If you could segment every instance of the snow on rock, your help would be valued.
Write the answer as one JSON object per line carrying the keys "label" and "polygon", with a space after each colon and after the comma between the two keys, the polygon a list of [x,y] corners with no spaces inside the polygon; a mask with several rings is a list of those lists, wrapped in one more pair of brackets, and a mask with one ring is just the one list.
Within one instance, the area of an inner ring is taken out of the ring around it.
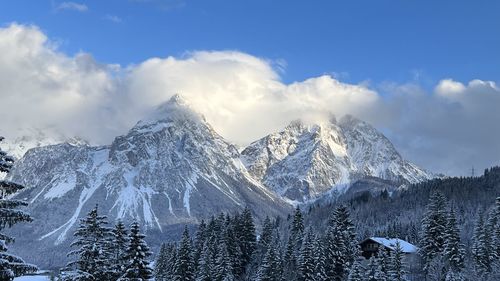
{"label": "snow on rock", "polygon": [[97,204],[101,213],[107,215],[111,222],[119,218],[127,222],[138,220],[151,235],[160,235],[166,226],[182,223],[195,223],[200,219],[222,212],[233,212],[249,205],[258,217],[266,215],[283,215],[289,207],[285,202],[255,182],[243,171],[244,167],[239,160],[239,151],[217,134],[202,116],[192,111],[179,96],[175,96],[148,117],[138,123],[125,135],[117,137],[110,145],[94,147],[86,145],[58,144],[31,149],[16,164],[9,178],[26,186],[24,190],[15,196],[20,199],[26,199],[31,203],[28,207],[29,212],[36,215],[34,222],[27,226],[37,231],[26,231],[22,243],[14,243],[13,248],[41,258],[33,262],[43,266],[50,266],[42,253],[33,254],[32,249],[50,252],[52,247],[67,247],[80,218]]}
{"label": "snow on rock", "polygon": [[351,116],[346,116],[338,122],[333,118],[326,122],[314,124],[306,124],[301,121],[294,121],[282,131],[271,134],[251,144],[242,151],[242,160],[251,175],[280,195],[293,202],[303,202],[329,194],[334,190],[340,192],[344,191],[354,180],[369,176],[378,177],[401,183],[415,183],[432,177],[432,175],[403,159],[388,139],[370,125]]}
{"label": "snow on rock", "polygon": [[82,138],[72,137],[67,137],[51,128],[47,128],[43,130],[32,128],[24,128],[15,133],[18,137],[12,137],[8,134],[12,132],[4,132],[0,130],[0,135],[5,137],[1,144],[3,150],[7,152],[16,159],[21,159],[28,150],[34,148],[51,145],[62,143],[68,143],[74,145],[86,145],[89,143]]}
{"label": "snow on rock", "polygon": [[40,258],[32,261],[42,266],[64,265],[66,256],[44,259],[44,255],[66,251],[78,221],[97,204],[101,213],[107,215],[110,220],[139,221],[154,241],[159,241],[163,231],[169,226],[184,223],[193,223],[221,212],[232,212],[249,206],[257,217],[283,215],[294,205],[345,191],[354,180],[368,176],[378,177],[403,183],[414,183],[430,177],[428,173],[403,159],[388,140],[370,125],[351,117],[315,124],[306,124],[299,121],[293,122],[282,131],[271,134],[251,144],[240,153],[237,148],[217,134],[201,115],[193,111],[185,100],[176,95],[134,126],[126,135],[116,137],[109,146],[90,146],[86,144],[62,143],[29,149],[16,164],[9,178],[27,187],[15,197],[29,201],[28,211],[36,216],[34,222],[18,229],[20,240],[11,247],[19,253]]}

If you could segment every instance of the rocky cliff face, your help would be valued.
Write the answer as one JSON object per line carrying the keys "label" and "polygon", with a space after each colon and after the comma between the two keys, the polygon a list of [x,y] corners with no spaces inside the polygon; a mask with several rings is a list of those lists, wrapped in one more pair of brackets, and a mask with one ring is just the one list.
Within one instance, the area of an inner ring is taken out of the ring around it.
{"label": "rocky cliff face", "polygon": [[[169,227],[181,223],[196,223],[203,218],[222,212],[235,212],[248,206],[259,217],[285,214],[290,206],[250,176],[240,161],[237,149],[219,136],[201,116],[192,111],[180,97],[174,97],[167,103],[161,106],[152,115],[136,124],[127,134],[116,138],[111,145],[98,147],[61,144],[31,149],[17,164],[10,178],[28,187],[16,196],[30,202],[28,209],[35,219],[29,227],[31,233],[22,235],[23,245],[17,244],[16,248],[26,249],[67,247],[79,219],[97,204],[103,214],[107,214],[111,223],[120,218],[125,221],[139,220],[147,231],[154,236],[149,239],[162,239],[164,230],[168,232]],[[44,261],[36,260],[44,266]],[[55,262],[61,259],[57,256]]]}
{"label": "rocky cliff face", "polygon": [[175,95],[170,101],[160,106],[151,115],[137,123],[127,134],[118,137],[108,146],[91,146],[84,143],[64,143],[39,147],[29,150],[16,164],[9,178],[27,187],[15,197],[29,201],[28,210],[35,219],[33,223],[15,228],[17,240],[12,249],[30,261],[46,267],[63,265],[72,235],[80,219],[97,204],[101,213],[107,215],[112,223],[118,219],[128,222],[138,220],[146,231],[153,247],[172,236],[172,229],[177,229],[180,224],[194,224],[217,213],[238,211],[248,206],[257,218],[287,214],[294,203],[306,202],[344,191],[354,181],[368,177],[378,177],[397,184],[417,182],[429,178],[430,174],[403,159],[390,142],[382,134],[366,123],[351,117],[315,124],[308,124],[298,121],[292,123],[282,131],[271,134],[253,143],[241,152],[217,134],[201,115],[193,111],[181,97]]}
{"label": "rocky cliff face", "polygon": [[430,178],[430,174],[402,158],[388,139],[370,125],[347,115],[338,122],[333,118],[326,122],[315,124],[305,124],[300,121],[293,122],[282,131],[271,134],[253,143],[242,151],[242,159],[251,175],[275,192],[286,199],[301,202],[317,198],[332,192],[342,192],[354,180],[366,177],[377,177],[400,183],[413,183]]}

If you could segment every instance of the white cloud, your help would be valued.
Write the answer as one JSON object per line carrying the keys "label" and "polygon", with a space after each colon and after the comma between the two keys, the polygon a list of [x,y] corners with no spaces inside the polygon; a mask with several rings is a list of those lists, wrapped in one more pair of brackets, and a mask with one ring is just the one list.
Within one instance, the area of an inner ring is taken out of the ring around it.
{"label": "white cloud", "polygon": [[[96,128],[95,123],[100,115],[107,113],[107,103],[114,95],[114,83],[111,77],[111,73],[107,66],[97,64],[90,55],[82,53],[72,58],[60,53],[50,44],[46,37],[37,27],[13,24],[6,28],[0,28],[0,96],[2,103],[2,110],[0,114],[2,131],[13,131],[20,127],[32,126],[37,127],[55,126],[69,134],[89,134],[96,137],[103,128]],[[79,128],[74,128],[77,122]]]}
{"label": "white cloud", "polygon": [[[165,100],[174,93],[180,93],[190,101],[196,109],[202,112],[221,134],[238,143],[243,144],[283,127],[292,120],[310,115],[324,115],[331,111],[341,114],[351,113],[360,114],[369,106],[379,101],[377,94],[363,86],[344,84],[327,75],[288,85],[281,82],[277,73],[271,66],[274,63],[238,52],[225,51],[223,52],[199,52],[191,53],[180,59],[169,57],[165,59],[151,59],[131,69],[126,80],[128,93],[137,109],[148,110],[153,106]],[[141,92],[141,96],[133,94]]]}
{"label": "white cloud", "polygon": [[279,66],[286,65],[281,61],[271,61],[235,51],[203,51],[188,53],[181,57],[153,58],[136,65],[125,67],[97,63],[89,54],[81,53],[73,57],[60,53],[37,27],[13,24],[5,28],[0,28],[0,99],[2,103],[0,114],[0,133],[14,135],[19,127],[53,127],[67,136],[79,135],[96,143],[109,143],[114,136],[125,132],[154,107],[167,100],[175,93],[180,93],[198,110],[203,113],[216,130],[231,141],[244,144],[281,128],[293,119],[322,117],[332,112],[339,116],[349,113],[370,122],[385,132],[407,158],[433,170],[455,174],[464,173],[473,165],[480,169],[497,163],[500,158],[500,131],[497,124],[500,119],[500,91],[494,82],[475,80],[465,84],[449,79],[440,81],[433,92],[427,92],[416,84],[387,84],[375,90],[364,84],[355,85],[343,83],[329,76],[314,77],[304,81],[286,84],[281,81]]}
{"label": "white cloud", "polygon": [[462,93],[466,89],[464,85],[460,82],[454,81],[451,79],[444,79],[439,82],[435,89],[435,91],[438,95],[449,98],[453,98],[453,96]]}
{"label": "white cloud", "polygon": [[74,2],[63,2],[58,5],[57,4],[56,10],[69,10],[81,12],[85,12],[88,11],[88,7],[84,4],[82,4]]}
{"label": "white cloud", "polygon": [[121,23],[123,22],[122,18],[119,17],[115,15],[106,14],[108,15],[104,16],[104,19],[115,23]]}

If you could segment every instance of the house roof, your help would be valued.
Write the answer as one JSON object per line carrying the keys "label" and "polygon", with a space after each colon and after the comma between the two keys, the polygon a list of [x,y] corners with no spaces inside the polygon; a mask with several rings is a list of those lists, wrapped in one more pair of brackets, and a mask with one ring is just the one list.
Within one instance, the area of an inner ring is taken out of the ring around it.
{"label": "house roof", "polygon": [[388,248],[395,251],[397,242],[399,242],[402,252],[407,253],[415,253],[418,251],[418,247],[406,241],[396,238],[389,238],[375,237],[371,237],[362,241],[361,243],[363,243],[368,240],[371,240]]}

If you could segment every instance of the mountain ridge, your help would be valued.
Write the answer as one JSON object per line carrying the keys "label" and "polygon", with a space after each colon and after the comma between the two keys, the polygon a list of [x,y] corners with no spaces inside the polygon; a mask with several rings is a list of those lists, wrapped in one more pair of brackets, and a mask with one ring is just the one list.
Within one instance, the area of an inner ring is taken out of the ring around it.
{"label": "mountain ridge", "polygon": [[[201,220],[221,212],[237,212],[248,206],[259,221],[266,216],[285,216],[295,204],[345,190],[351,180],[359,177],[352,174],[349,152],[348,141],[336,121],[320,125],[306,125],[297,121],[292,123],[283,131],[272,134],[250,145],[240,153],[236,147],[217,133],[201,114],[194,111],[184,99],[176,95],[130,129],[126,134],[116,137],[110,145],[95,146],[63,143],[30,149],[16,164],[9,178],[27,187],[15,197],[29,201],[28,211],[36,216],[33,224],[27,227],[31,234],[24,238],[23,245],[13,246],[22,254],[27,254],[40,243],[51,246],[44,251],[53,251],[67,247],[78,220],[97,204],[102,212],[113,221],[120,219],[127,222],[138,220],[154,241],[160,241],[171,226],[181,224],[196,224]],[[281,192],[276,187],[281,181],[280,174],[289,177],[287,183],[303,183],[301,176],[309,175],[311,193],[301,197],[293,197],[294,193],[303,195],[300,184]],[[260,166],[263,170],[251,168],[256,159],[271,161]],[[392,145],[388,146],[395,151],[397,157],[387,157],[387,161],[403,161]],[[276,146],[254,145],[270,139],[276,142]],[[65,259],[57,253],[50,252],[54,257],[54,264]],[[41,265],[51,266],[44,261],[32,260]],[[363,131],[377,130],[368,125]],[[353,129],[349,136],[356,136],[357,129]],[[269,155],[276,158],[262,158],[261,155]],[[50,253],[38,253],[40,257]]]}
{"label": "mountain ridge", "polygon": [[338,188],[341,193],[349,183],[362,177],[373,176],[405,183],[414,183],[433,177],[428,172],[403,159],[388,139],[369,124],[351,116],[345,116],[338,122],[332,117],[327,122],[307,124],[299,120],[292,122],[281,131],[270,134],[254,142],[242,151],[242,158],[251,174],[282,196],[286,196],[289,200],[302,202],[319,197],[334,188]]}

